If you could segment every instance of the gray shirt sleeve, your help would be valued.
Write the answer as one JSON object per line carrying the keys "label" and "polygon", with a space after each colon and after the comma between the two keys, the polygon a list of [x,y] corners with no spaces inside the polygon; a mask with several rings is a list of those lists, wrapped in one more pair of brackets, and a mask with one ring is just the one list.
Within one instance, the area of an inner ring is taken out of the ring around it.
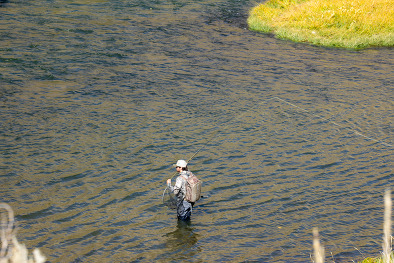
{"label": "gray shirt sleeve", "polygon": [[186,193],[186,189],[185,180],[181,177],[183,176],[178,176],[176,180],[176,182],[174,186],[172,186],[169,184],[168,186],[171,192],[174,192],[175,195],[178,195],[180,191],[184,197]]}
{"label": "gray shirt sleeve", "polygon": [[173,187],[174,189],[174,194],[177,195],[178,195],[179,192],[182,192],[183,196],[185,194],[184,179],[183,181],[182,176],[178,176],[176,180],[175,186]]}

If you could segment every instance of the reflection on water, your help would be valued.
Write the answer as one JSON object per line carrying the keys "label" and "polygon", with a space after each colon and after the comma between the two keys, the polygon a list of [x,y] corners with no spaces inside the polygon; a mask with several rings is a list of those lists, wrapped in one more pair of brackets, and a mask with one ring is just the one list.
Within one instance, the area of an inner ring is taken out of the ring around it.
{"label": "reflection on water", "polygon": [[[336,263],[362,259],[360,251],[366,256],[379,256],[383,213],[382,196],[387,186],[394,184],[392,171],[393,145],[392,117],[394,53],[393,49],[372,49],[361,51],[328,49],[281,41],[243,29],[243,22],[251,1],[159,1],[53,0],[49,2],[13,0],[3,4],[0,10],[0,96],[1,123],[0,134],[2,200],[14,207],[18,226],[18,239],[29,247],[39,247],[51,262],[168,262],[177,254],[185,261],[212,262],[216,261],[309,262],[312,245],[312,227],[318,227],[329,258],[333,255]],[[203,147],[189,167],[203,182],[203,198],[194,206],[191,225],[177,225],[175,212],[162,205],[162,196],[166,179],[173,175],[173,163],[178,159],[187,159]]]}
{"label": "reflection on water", "polygon": [[196,245],[198,241],[198,234],[194,233],[194,228],[191,221],[184,221],[178,220],[176,230],[166,234],[165,236],[167,239],[166,246],[169,250],[168,255],[167,253],[168,258],[173,258],[174,260],[185,259],[193,258],[194,255],[200,252],[200,251]]}

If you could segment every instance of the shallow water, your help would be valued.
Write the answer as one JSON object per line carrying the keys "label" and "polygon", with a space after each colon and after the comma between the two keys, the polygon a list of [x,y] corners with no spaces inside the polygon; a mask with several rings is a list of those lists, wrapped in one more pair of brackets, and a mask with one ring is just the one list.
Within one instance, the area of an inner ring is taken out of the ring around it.
{"label": "shallow water", "polygon": [[[18,227],[17,238],[30,249],[38,246],[51,262],[163,262],[180,261],[203,262],[309,262],[312,249],[312,227],[318,227],[328,260],[338,262],[356,261],[368,256],[378,256],[381,248],[384,190],[393,183],[393,49],[370,49],[359,51],[331,49],[278,40],[245,29],[246,13],[253,3],[248,1],[109,1],[101,0],[79,1],[19,1],[2,2],[0,9],[0,80],[2,125],[0,130],[2,162],[1,167],[2,200],[14,208]],[[197,203],[189,225],[178,225],[175,211],[164,207],[161,200],[166,180],[174,175],[173,163],[180,158],[188,159],[198,151],[188,167],[203,180],[204,198]]]}

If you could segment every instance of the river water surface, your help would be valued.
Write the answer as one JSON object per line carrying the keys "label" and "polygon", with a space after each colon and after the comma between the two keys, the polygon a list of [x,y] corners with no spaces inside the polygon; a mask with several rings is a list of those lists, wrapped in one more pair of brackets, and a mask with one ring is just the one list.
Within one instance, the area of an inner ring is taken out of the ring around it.
{"label": "river water surface", "polygon": [[[381,250],[384,190],[394,183],[392,170],[393,148],[393,97],[394,49],[373,49],[357,51],[325,48],[278,40],[268,35],[257,34],[246,29],[246,16],[254,2],[231,0],[169,1],[123,0],[116,1],[98,0],[11,0],[1,2],[0,17],[1,201],[11,204],[16,214],[18,240],[31,249],[38,247],[53,262],[309,262],[312,251],[312,227],[318,227],[328,262],[353,262],[369,256],[379,256]],[[176,211],[167,209],[161,201],[166,179],[174,175],[173,163],[178,159],[188,159],[199,150],[188,167],[203,180],[203,197],[196,205],[189,225],[177,224]]]}

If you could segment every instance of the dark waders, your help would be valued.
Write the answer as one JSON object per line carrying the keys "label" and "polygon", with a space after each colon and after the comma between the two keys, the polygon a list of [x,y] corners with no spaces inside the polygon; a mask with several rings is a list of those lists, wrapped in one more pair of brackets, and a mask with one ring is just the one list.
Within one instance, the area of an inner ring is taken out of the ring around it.
{"label": "dark waders", "polygon": [[177,214],[178,220],[187,221],[191,220],[190,219],[191,214],[192,210],[192,203],[186,202],[181,194],[177,199]]}

